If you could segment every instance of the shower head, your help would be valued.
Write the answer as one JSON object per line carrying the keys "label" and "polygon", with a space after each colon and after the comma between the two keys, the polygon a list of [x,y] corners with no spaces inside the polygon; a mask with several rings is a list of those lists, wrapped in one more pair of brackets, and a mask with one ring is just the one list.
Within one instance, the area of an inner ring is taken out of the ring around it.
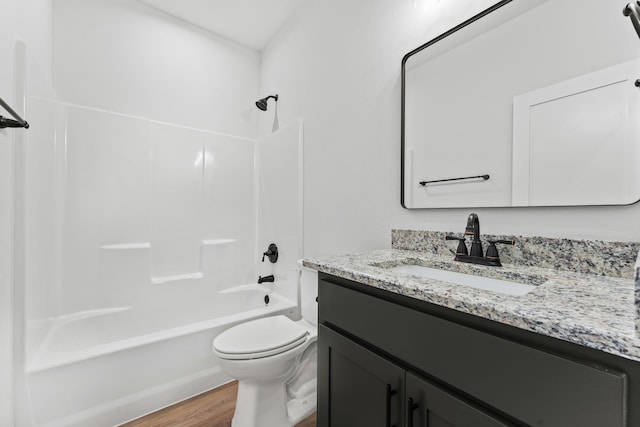
{"label": "shower head", "polygon": [[275,95],[271,95],[256,101],[256,107],[262,111],[266,111],[267,109],[267,103],[268,99],[273,98],[277,103],[278,99],[278,95],[277,94]]}

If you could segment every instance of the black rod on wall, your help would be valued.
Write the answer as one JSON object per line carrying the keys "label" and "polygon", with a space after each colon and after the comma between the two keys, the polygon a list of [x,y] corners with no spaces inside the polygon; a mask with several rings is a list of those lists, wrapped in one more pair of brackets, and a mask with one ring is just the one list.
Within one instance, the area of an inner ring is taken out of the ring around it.
{"label": "black rod on wall", "polygon": [[472,176],[466,177],[452,178],[436,180],[422,181],[418,183],[422,186],[426,186],[427,184],[444,182],[455,181],[473,179],[481,178],[486,181],[490,178],[490,174],[483,174],[485,175]]}
{"label": "black rod on wall", "polygon": [[14,128],[29,128],[29,124],[14,111],[0,96],[0,106],[1,106],[14,117],[14,120],[4,117],[0,115],[0,129],[9,127]]}

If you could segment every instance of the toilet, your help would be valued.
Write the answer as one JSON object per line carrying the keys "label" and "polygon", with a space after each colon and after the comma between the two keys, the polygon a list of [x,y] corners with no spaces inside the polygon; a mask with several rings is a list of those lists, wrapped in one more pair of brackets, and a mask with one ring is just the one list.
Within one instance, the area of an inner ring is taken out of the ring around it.
{"label": "toilet", "polygon": [[232,427],[291,427],[316,411],[317,321],[317,272],[303,267],[300,262],[298,280],[302,320],[294,321],[283,315],[272,316],[249,321],[230,328],[216,337],[213,342],[212,351],[220,360],[221,371],[238,380],[238,390],[235,413],[232,422]]}

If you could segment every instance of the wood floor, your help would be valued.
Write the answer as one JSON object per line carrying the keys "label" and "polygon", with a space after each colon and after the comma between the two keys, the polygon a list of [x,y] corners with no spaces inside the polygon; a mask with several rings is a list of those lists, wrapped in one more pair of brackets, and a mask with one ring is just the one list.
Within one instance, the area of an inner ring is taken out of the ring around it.
{"label": "wood floor", "polygon": [[[125,424],[120,427],[230,427],[235,407],[237,392],[237,382],[232,382],[210,391]],[[296,427],[316,427],[316,413],[296,425]]]}

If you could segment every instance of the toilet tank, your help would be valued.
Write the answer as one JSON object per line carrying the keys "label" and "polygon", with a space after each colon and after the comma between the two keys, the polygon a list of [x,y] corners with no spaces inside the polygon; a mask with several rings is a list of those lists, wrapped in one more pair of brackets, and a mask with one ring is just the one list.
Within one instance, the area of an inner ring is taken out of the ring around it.
{"label": "toilet tank", "polygon": [[318,294],[318,271],[303,267],[300,260],[299,265],[300,273],[299,277],[300,283],[300,294],[301,314],[303,319],[317,326],[318,312],[317,296]]}

